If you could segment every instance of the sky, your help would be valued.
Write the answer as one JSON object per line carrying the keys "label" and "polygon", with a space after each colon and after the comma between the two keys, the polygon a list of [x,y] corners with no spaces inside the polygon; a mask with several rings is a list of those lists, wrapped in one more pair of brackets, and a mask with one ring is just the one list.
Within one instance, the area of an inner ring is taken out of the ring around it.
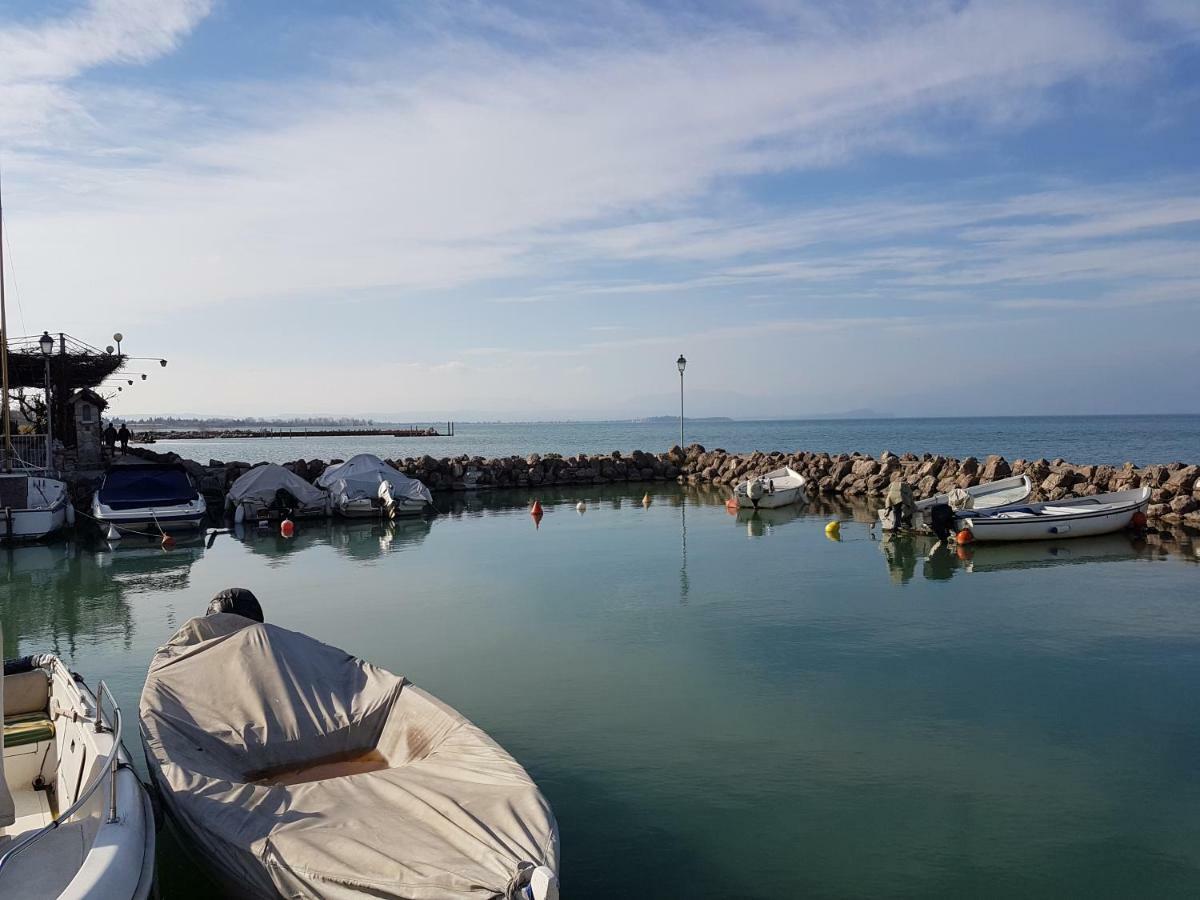
{"label": "sky", "polygon": [[0,135],[11,334],[65,331],[100,347],[120,330],[126,354],[170,360],[129,364],[150,376],[115,397],[115,413],[360,414],[398,420],[634,417],[674,413],[678,403],[677,355],[685,354],[688,413],[743,418],[801,416],[867,408],[898,415],[1200,413],[1200,1],[1050,2],[593,2],[337,2],[333,0],[0,0]]}

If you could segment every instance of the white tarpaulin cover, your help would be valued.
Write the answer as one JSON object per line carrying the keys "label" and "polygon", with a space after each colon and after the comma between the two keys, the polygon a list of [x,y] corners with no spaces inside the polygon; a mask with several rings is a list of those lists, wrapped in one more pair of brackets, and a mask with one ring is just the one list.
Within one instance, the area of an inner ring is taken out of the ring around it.
{"label": "white tarpaulin cover", "polygon": [[432,504],[432,495],[422,482],[408,477],[372,454],[359,454],[342,463],[328,466],[316,481],[317,486],[342,495],[341,500],[373,499],[379,497],[379,486],[384,480],[390,483],[392,496],[396,499],[422,500]]}
{"label": "white tarpaulin cover", "polygon": [[225,612],[189,620],[152,660],[140,703],[141,729],[149,767],[169,811],[235,894],[252,897],[389,898],[433,899],[513,897],[520,863],[558,867],[558,834],[552,811],[525,770],[486,734],[449,707],[400,677],[303,635]]}
{"label": "white tarpaulin cover", "polygon": [[328,494],[282,466],[275,464],[268,464],[250,469],[237,479],[230,487],[227,498],[232,506],[247,500],[267,506],[273,502],[279,489],[287,490],[303,507],[320,507],[328,505]]}

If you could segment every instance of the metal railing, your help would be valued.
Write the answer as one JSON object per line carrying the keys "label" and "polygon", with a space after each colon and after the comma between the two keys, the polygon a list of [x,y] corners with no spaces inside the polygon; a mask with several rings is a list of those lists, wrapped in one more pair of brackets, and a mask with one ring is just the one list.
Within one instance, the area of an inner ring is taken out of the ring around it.
{"label": "metal railing", "polygon": [[[47,434],[13,434],[7,455],[10,468],[14,471],[44,471],[51,468],[50,447]],[[3,436],[0,434],[0,460],[2,460],[6,449],[3,445]]]}
{"label": "metal railing", "polygon": [[[96,774],[69,808],[48,825],[13,842],[0,858],[0,876],[5,866],[12,858],[67,822],[88,802],[107,777],[110,783],[107,823],[117,822],[117,777],[119,766],[120,744],[122,720],[120,708],[106,683],[101,680],[96,695],[96,712],[95,727],[98,732],[111,731],[113,739],[110,751],[101,764],[96,767]],[[102,716],[103,697],[106,693],[109,697],[113,715],[112,727],[104,723]]]}

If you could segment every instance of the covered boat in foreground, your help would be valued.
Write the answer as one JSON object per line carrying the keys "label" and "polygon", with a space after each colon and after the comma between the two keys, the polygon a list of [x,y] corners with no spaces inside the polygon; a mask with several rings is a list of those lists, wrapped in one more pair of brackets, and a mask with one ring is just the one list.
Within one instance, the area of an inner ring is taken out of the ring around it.
{"label": "covered boat in foreground", "polygon": [[993,510],[1024,503],[1033,492],[1033,484],[1027,475],[1019,475],[938,494],[916,502],[912,500],[911,487],[903,482],[895,482],[890,486],[882,508],[877,511],[883,532],[910,529],[925,532],[933,531],[934,508],[950,506],[956,520],[962,519],[972,510]]}
{"label": "covered boat in foreground", "polygon": [[206,513],[206,503],[189,474],[182,466],[170,464],[133,464],[114,466],[104,477],[93,499],[92,516],[102,526],[114,526],[118,529],[153,533],[198,528]]}
{"label": "covered boat in foreground", "polygon": [[524,769],[478,727],[407,680],[304,635],[227,611],[189,620],[153,658],[141,699],[141,729],[149,770],[165,806],[199,856],[223,882],[228,897],[411,898],[442,900],[557,897],[558,833],[550,807]]}
{"label": "covered boat in foreground", "polygon": [[805,480],[804,476],[787,466],[739,483],[734,490],[734,497],[739,508],[764,509],[772,509],[786,506],[806,499],[804,494]]}
{"label": "covered boat in foreground", "polygon": [[46,538],[59,531],[73,519],[74,510],[65,483],[42,475],[8,473],[0,475],[0,542],[34,541]]}
{"label": "covered boat in foreground", "polygon": [[1135,524],[1134,517],[1145,512],[1151,498],[1151,488],[1144,487],[1129,490],[986,511],[976,510],[962,520],[963,527],[969,530],[975,541],[1010,541],[1070,538],[1110,534]]}
{"label": "covered boat in foreground", "polygon": [[293,518],[325,517],[331,513],[330,493],[314,485],[282,466],[272,463],[252,468],[239,477],[230,487],[226,499],[226,511],[233,514],[236,522],[268,520],[286,517]]}
{"label": "covered boat in foreground", "polygon": [[315,482],[317,487],[329,491],[335,513],[352,518],[420,515],[432,502],[432,494],[420,480],[410,478],[373,454],[359,454],[346,461],[328,466]]}
{"label": "covered boat in foreground", "polygon": [[95,695],[56,656],[41,654],[5,662],[2,686],[4,717],[0,796],[0,896],[36,900],[96,898],[107,900],[142,900],[150,895],[154,876],[155,832],[151,801],[133,771],[119,739],[122,715],[102,681]]}

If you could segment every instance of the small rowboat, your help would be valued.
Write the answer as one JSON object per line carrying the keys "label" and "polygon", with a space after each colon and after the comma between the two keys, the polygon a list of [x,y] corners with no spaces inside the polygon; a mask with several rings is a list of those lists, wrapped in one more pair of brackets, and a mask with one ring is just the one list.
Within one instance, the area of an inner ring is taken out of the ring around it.
{"label": "small rowboat", "polygon": [[[1033,484],[1027,475],[1019,475],[970,487],[949,493],[940,493],[917,502],[912,506],[911,526],[915,531],[931,532],[931,512],[935,506],[950,505],[955,508],[955,517],[960,520],[974,510],[994,510],[1024,503],[1032,493]],[[878,510],[878,515],[883,531],[899,530],[902,526],[900,511],[887,506]],[[966,495],[969,499],[956,505],[952,501],[959,498],[951,494]]]}
{"label": "small rowboat", "polygon": [[799,502],[805,499],[804,489],[806,481],[804,476],[788,467],[784,467],[738,484],[734,490],[734,498],[740,508],[773,509]]}
{"label": "small rowboat", "polygon": [[964,528],[969,529],[975,541],[1013,541],[1070,538],[1109,534],[1130,526],[1136,513],[1143,513],[1149,504],[1151,491],[1148,487],[1085,497],[1022,505],[987,511],[973,510],[961,520]]}
{"label": "small rowboat", "polygon": [[0,896],[36,900],[96,898],[143,900],[151,893],[155,856],[155,830],[150,800],[133,771],[119,738],[122,715],[103,681],[95,694],[56,657],[48,653],[5,662],[0,700],[4,710],[2,763],[0,767]]}
{"label": "small rowboat", "polygon": [[408,680],[299,633],[261,622],[261,611],[250,593],[236,589],[218,595],[209,615],[188,621],[153,657],[140,703],[141,729],[148,767],[167,812],[223,886],[222,896],[248,898],[306,897],[345,900],[359,897],[434,900],[557,900],[558,832],[550,807],[527,772],[482,730]]}

